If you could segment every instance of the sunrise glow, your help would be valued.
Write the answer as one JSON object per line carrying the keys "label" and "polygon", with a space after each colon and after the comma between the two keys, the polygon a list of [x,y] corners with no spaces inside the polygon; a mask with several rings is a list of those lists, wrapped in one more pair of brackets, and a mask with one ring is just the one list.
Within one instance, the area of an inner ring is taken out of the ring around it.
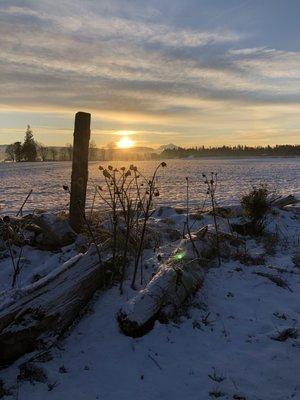
{"label": "sunrise glow", "polygon": [[117,143],[118,148],[123,149],[128,149],[133,147],[135,143],[135,141],[131,139],[127,136],[125,136],[121,138]]}

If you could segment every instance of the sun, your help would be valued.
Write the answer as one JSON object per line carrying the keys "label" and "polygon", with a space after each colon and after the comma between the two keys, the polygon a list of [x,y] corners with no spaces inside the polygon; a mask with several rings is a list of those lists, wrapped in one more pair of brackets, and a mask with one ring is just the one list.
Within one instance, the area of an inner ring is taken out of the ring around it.
{"label": "sun", "polygon": [[133,147],[135,143],[135,141],[134,141],[127,136],[125,136],[121,138],[117,143],[118,148],[123,149],[128,149]]}

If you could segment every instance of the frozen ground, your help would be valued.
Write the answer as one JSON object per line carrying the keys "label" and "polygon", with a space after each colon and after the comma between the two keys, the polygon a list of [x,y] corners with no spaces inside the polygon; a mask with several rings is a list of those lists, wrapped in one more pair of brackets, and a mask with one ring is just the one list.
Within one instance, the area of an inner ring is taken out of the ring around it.
{"label": "frozen ground", "polygon": [[[52,351],[53,360],[39,364],[47,374],[49,383],[16,383],[17,368],[21,360],[0,373],[8,386],[15,385],[13,391],[19,400],[103,399],[108,400],[170,400],[204,400],[208,399],[261,400],[277,400],[300,399],[300,336],[282,341],[273,340],[277,334],[287,328],[300,329],[300,266],[294,255],[299,254],[300,220],[299,208],[292,211],[281,211],[269,219],[268,230],[281,233],[281,240],[277,245],[275,254],[266,243],[247,240],[247,252],[254,258],[258,259],[264,256],[265,260],[257,265],[246,265],[238,261],[223,262],[221,267],[210,269],[206,276],[204,286],[192,300],[187,312],[176,322],[166,325],[157,322],[153,330],[143,338],[133,339],[122,335],[119,331],[115,316],[121,304],[135,294],[127,287],[122,298],[116,288],[97,294],[84,317]],[[41,255],[38,250],[26,249],[25,257],[32,259],[32,269],[27,266],[20,284],[28,282],[32,273],[42,271],[46,272],[74,254],[72,247],[67,247],[62,253]],[[169,209],[161,216],[162,221],[171,220],[180,230],[185,217]],[[269,280],[252,272],[267,272],[281,277],[287,284],[286,288],[280,287]],[[144,259],[148,265],[158,265],[157,253],[147,252]],[[3,260],[1,264],[2,282],[8,282],[8,260]],[[177,242],[162,247],[158,252],[164,260]],[[210,221],[206,219],[195,223],[194,229]],[[278,272],[273,268],[282,268],[286,272]]]}
{"label": "frozen ground", "polygon": [[[191,182],[190,203],[196,205],[202,202],[206,190],[201,177],[202,172],[219,172],[218,200],[220,204],[230,204],[234,198],[237,203],[241,194],[254,184],[265,181],[272,188],[281,192],[300,194],[300,158],[259,158],[237,159],[221,159],[186,160],[167,160],[168,167],[159,173],[159,180],[161,196],[159,200],[159,204],[176,205],[181,205],[185,203],[185,177],[188,176]],[[68,194],[63,192],[62,185],[69,184],[71,172],[71,163],[65,162],[55,163],[42,163],[0,164],[0,214],[12,213],[19,209],[28,192],[33,188],[33,193],[25,209],[32,211],[36,208],[49,210],[67,208],[68,202]],[[101,183],[101,176],[98,169],[99,162],[90,163],[89,173],[90,179],[88,194],[89,205],[93,196],[93,185]],[[144,174],[150,175],[159,161],[145,161],[136,163]],[[117,162],[112,165],[122,166],[124,162]]]}

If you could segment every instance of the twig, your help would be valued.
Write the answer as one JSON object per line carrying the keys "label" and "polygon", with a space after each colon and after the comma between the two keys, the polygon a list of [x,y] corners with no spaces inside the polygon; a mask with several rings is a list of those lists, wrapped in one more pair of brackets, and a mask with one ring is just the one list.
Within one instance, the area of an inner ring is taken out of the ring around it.
{"label": "twig", "polygon": [[162,369],[162,368],[158,362],[149,354],[148,355],[148,356],[161,371]]}
{"label": "twig", "polygon": [[217,173],[211,172],[211,177],[210,181],[204,173],[202,177],[205,177],[205,182],[207,185],[207,194],[209,194],[211,199],[212,210],[215,228],[216,233],[217,251],[219,267],[221,265],[220,246],[219,237],[219,233],[216,216],[215,203],[215,193],[217,182]]}
{"label": "twig", "polygon": [[95,201],[97,193],[97,186],[95,186],[95,189],[92,203],[90,213],[90,220],[92,221],[93,212],[94,208]]}
{"label": "twig", "polygon": [[187,176],[186,179],[186,213],[187,211],[186,218],[186,228],[195,253],[198,259],[201,259],[200,254],[194,242],[194,240],[191,233],[189,225],[189,180]]}
{"label": "twig", "polygon": [[20,214],[22,217],[22,214],[23,208],[31,195],[33,191],[33,189],[31,189],[28,194],[19,210],[16,215],[17,218]]}
{"label": "twig", "polygon": [[272,274],[256,271],[252,273],[263,277],[264,277],[268,279],[274,283],[278,286],[288,290],[291,292],[293,292],[293,291],[289,286],[281,277],[272,275]]}
{"label": "twig", "polygon": [[299,275],[299,272],[296,272],[292,270],[289,270],[285,268],[276,267],[272,266],[267,266],[267,268],[274,270],[275,270],[280,273],[284,273],[295,274]]}

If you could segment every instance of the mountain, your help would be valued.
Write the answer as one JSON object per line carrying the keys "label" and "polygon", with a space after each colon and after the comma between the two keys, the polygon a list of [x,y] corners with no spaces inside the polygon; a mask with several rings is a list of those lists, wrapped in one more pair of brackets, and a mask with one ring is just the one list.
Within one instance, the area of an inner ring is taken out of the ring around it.
{"label": "mountain", "polygon": [[169,144],[160,146],[158,149],[159,151],[170,150],[178,149],[178,146],[171,143]]}

